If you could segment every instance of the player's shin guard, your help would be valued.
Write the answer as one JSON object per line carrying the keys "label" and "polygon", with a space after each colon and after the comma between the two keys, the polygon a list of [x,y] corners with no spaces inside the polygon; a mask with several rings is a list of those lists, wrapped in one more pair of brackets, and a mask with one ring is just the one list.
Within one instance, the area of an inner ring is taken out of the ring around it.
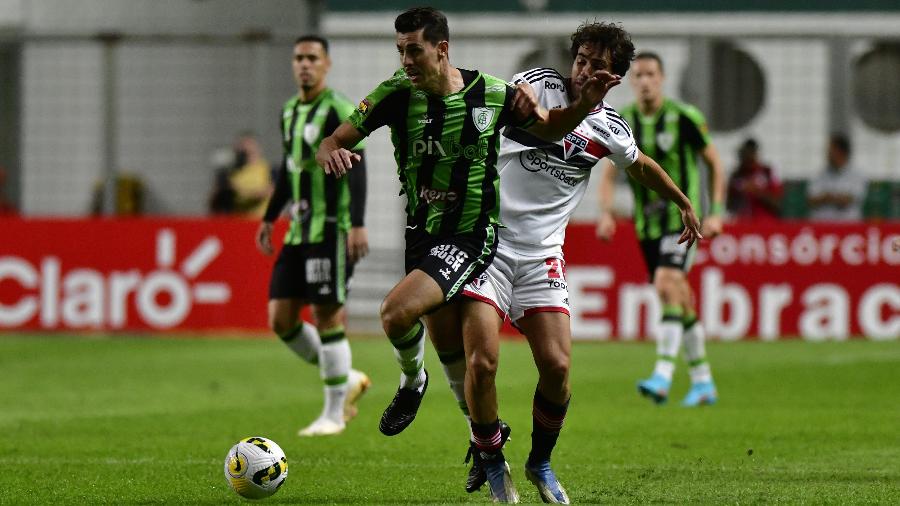
{"label": "player's shin guard", "polygon": [[421,321],[416,321],[412,328],[398,336],[388,336],[394,349],[395,356],[402,371],[400,388],[418,388],[424,383],[425,379],[423,370],[424,364],[425,340],[425,328]]}
{"label": "player's shin guard", "polygon": [[438,351],[438,357],[441,363],[450,388],[457,402],[460,409],[469,422],[469,411],[466,403],[464,387],[465,383],[466,364],[464,350],[460,350],[448,352]]}
{"label": "player's shin guard", "polygon": [[347,393],[347,384],[351,361],[351,352],[343,327],[336,327],[331,329],[323,330],[321,334],[321,347],[319,355],[320,373],[325,385],[325,406],[323,414],[334,421],[342,421],[345,400]]}
{"label": "player's shin guard", "polygon": [[547,399],[536,389],[533,402],[533,418],[532,447],[528,457],[527,465],[533,465],[545,461],[549,461],[552,451],[555,446],[564,422],[569,403],[568,398],[563,405],[556,404]]}
{"label": "player's shin guard", "polygon": [[691,383],[707,383],[712,381],[711,370],[706,358],[705,343],[705,332],[703,326],[697,319],[695,315],[686,315],[683,325],[684,331],[684,343],[685,357],[690,368]]}
{"label": "player's shin guard", "polygon": [[657,330],[657,360],[654,371],[654,375],[660,376],[667,381],[671,382],[675,366],[674,361],[678,354],[681,345],[683,333],[682,321],[683,309],[679,306],[672,306],[666,305],[663,309],[663,316]]}
{"label": "player's shin guard", "polygon": [[320,337],[316,328],[312,325],[301,320],[292,330],[285,334],[278,336],[292,351],[305,361],[312,364],[317,364],[319,359],[320,341]]}

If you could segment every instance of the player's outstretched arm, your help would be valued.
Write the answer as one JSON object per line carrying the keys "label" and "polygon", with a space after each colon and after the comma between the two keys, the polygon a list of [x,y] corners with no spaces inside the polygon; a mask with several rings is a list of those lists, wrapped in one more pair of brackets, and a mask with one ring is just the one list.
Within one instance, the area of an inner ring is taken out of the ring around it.
{"label": "player's outstretched arm", "polygon": [[689,247],[697,240],[702,239],[701,226],[697,216],[688,197],[684,195],[658,163],[643,153],[640,153],[634,164],[626,168],[626,172],[641,184],[653,190],[661,196],[675,203],[681,211],[682,218],[685,228],[680,238],[679,243],[687,242]]}
{"label": "player's outstretched arm", "polygon": [[603,162],[603,169],[597,189],[598,193],[599,213],[595,232],[597,237],[602,240],[607,241],[611,240],[616,230],[616,224],[615,217],[612,211],[615,191],[615,165],[608,160]]}
{"label": "player's outstretched arm", "polygon": [[621,83],[621,77],[604,70],[596,72],[586,80],[577,99],[567,108],[546,111],[546,118],[539,117],[538,121],[527,130],[546,141],[557,141],[576,128],[597,105],[602,102],[609,90]]}
{"label": "player's outstretched arm", "polygon": [[365,137],[348,122],[344,122],[328,137],[323,139],[316,154],[317,164],[323,168],[327,174],[334,174],[337,178],[341,177],[351,169],[353,164],[361,159],[359,155],[350,151],[354,147]]}
{"label": "player's outstretched arm", "polygon": [[725,195],[726,191],[725,174],[721,159],[715,146],[710,142],[700,153],[710,171],[709,189],[710,193],[710,211],[703,221],[703,234],[710,238],[717,236],[722,232],[723,224],[721,215],[724,209]]}

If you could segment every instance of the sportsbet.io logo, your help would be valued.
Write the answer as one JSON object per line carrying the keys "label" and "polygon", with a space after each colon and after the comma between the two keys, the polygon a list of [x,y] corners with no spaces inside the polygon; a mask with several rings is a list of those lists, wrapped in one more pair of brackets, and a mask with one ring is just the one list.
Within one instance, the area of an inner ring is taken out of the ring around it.
{"label": "sportsbet.io logo", "polygon": [[19,285],[22,293],[16,301],[0,301],[0,328],[20,327],[38,316],[42,328],[55,328],[61,325],[70,328],[103,328],[118,329],[126,327],[133,306],[140,320],[152,328],[165,329],[179,325],[188,317],[194,304],[226,304],[231,298],[230,286],[223,282],[199,282],[193,281],[222,253],[222,241],[214,236],[208,236],[176,266],[176,234],[171,228],[157,231],[155,253],[156,269],[149,272],[142,272],[136,268],[106,272],[80,266],[67,266],[67,271],[63,271],[61,258],[51,255],[43,257],[38,267],[25,259],[14,256],[0,257],[0,282],[9,282]]}

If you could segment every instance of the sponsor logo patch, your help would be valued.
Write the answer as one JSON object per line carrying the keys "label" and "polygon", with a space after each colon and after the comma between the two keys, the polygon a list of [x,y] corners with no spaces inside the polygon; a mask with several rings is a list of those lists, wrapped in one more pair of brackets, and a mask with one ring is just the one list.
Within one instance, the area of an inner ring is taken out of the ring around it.
{"label": "sponsor logo patch", "polygon": [[371,106],[371,102],[367,99],[364,99],[360,101],[358,105],[357,110],[360,114],[365,115],[367,114]]}

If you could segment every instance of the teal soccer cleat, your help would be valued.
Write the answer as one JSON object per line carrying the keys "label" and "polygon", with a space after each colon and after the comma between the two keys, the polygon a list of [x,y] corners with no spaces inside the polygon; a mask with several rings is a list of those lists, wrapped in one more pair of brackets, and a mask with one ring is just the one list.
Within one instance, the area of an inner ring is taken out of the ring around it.
{"label": "teal soccer cleat", "polygon": [[550,466],[550,461],[546,460],[533,465],[525,464],[525,477],[536,486],[544,503],[570,504],[569,498],[565,490],[559,482]]}
{"label": "teal soccer cleat", "polygon": [[643,396],[652,398],[656,404],[664,404],[667,400],[671,382],[657,374],[655,374],[649,378],[638,383],[638,390]]}
{"label": "teal soccer cleat", "polygon": [[688,393],[682,402],[682,406],[689,407],[694,407],[702,405],[714,405],[717,401],[717,392],[714,384],[711,382],[694,383],[691,387]]}

